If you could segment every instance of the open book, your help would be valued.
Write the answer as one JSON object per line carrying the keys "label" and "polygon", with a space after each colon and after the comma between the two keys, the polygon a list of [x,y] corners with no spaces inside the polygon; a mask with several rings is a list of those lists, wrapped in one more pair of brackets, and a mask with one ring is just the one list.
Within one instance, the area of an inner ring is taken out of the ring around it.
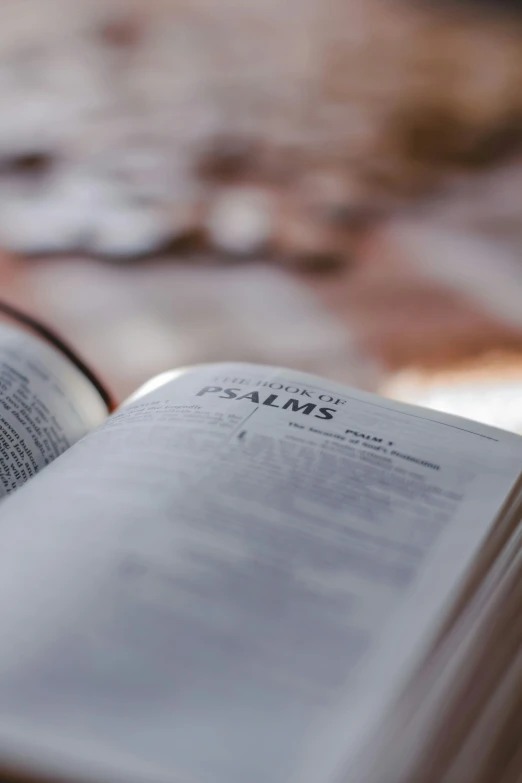
{"label": "open book", "polygon": [[203,365],[174,371],[151,381],[109,417],[98,391],[61,355],[38,339],[3,326],[0,332],[0,418],[3,498],[0,508],[0,779],[95,783],[513,783],[521,779],[522,661],[522,566],[520,549],[522,438],[472,422],[397,403],[288,369],[233,363]]}

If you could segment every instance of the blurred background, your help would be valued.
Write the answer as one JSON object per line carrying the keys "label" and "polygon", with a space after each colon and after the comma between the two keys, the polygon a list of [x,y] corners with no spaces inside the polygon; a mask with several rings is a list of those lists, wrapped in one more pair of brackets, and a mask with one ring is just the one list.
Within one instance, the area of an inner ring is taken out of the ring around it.
{"label": "blurred background", "polygon": [[[72,158],[70,137],[90,136],[90,123],[70,124],[71,105],[81,96],[96,106],[99,91],[112,112],[120,99],[97,71],[99,50],[85,52],[70,33],[76,16],[85,20],[85,5],[67,0],[67,30],[60,0],[2,0],[0,7],[0,247],[1,297],[46,320],[78,348],[120,399],[156,373],[175,366],[207,361],[240,360],[285,365],[522,432],[522,244],[520,240],[522,209],[522,168],[516,143],[509,158],[492,164],[468,185],[461,177],[449,200],[435,200],[420,211],[399,209],[372,224],[358,243],[332,264],[301,264],[263,248],[244,254],[218,252],[211,247],[146,247],[131,218],[120,225],[126,252],[112,255],[94,248],[70,250],[64,240],[70,229],[47,173],[49,144],[60,161]],[[98,191],[81,184],[83,209],[104,208]],[[169,62],[157,62],[157,81],[169,93]],[[117,25],[108,30],[117,44],[133,31]],[[470,2],[468,13],[480,16],[487,1]],[[160,162],[170,138],[164,133],[155,151]],[[154,3],[140,12],[142,23],[158,12]],[[97,160],[98,170],[111,171],[111,157]],[[378,57],[370,35],[366,43],[370,57]],[[128,77],[127,86],[141,77],[136,68]],[[501,4],[491,0],[491,13],[497,14]],[[118,123],[132,122],[122,109]],[[493,40],[488,56],[498,54]],[[152,117],[160,132],[162,117]],[[67,125],[69,136],[56,132]],[[204,45],[191,40],[191,48]],[[100,12],[93,1],[92,14]],[[398,1],[396,14],[404,13]]]}

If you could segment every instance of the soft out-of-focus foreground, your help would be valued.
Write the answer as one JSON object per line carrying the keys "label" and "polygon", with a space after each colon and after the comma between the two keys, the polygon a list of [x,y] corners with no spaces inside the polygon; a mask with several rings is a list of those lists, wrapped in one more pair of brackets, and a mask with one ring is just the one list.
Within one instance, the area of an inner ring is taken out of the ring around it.
{"label": "soft out-of-focus foreground", "polygon": [[[258,0],[230,0],[212,10],[197,2],[201,28],[176,15],[174,1],[145,8],[129,2],[85,5],[84,0],[26,0],[16,3],[2,0],[0,51],[0,228],[2,297],[47,320],[77,346],[121,399],[153,374],[174,366],[213,360],[237,359],[287,365],[522,432],[522,166],[520,159],[522,74],[514,51],[522,42],[522,23],[467,3],[466,11],[421,9],[422,19],[412,18],[409,2],[347,0],[342,10],[352,35],[338,41],[339,55],[357,50],[355,75],[341,59],[335,71],[323,70],[324,58],[308,56],[306,80],[298,74],[298,58],[281,58],[276,40],[269,68],[258,65],[266,52],[260,29],[297,28],[313,51],[326,49],[340,4],[323,2],[321,26],[289,17],[292,4],[265,4],[261,13]],[[196,182],[186,171],[208,160],[206,135],[231,144],[234,166],[241,140],[255,138],[257,148],[243,169],[202,175]],[[314,183],[327,182],[334,203],[323,223],[314,210]],[[431,33],[430,56],[420,61],[416,35]],[[395,118],[404,116],[403,93],[409,98],[414,119],[398,127]],[[293,95],[299,105],[290,121],[279,113]],[[217,50],[222,71],[203,69]],[[253,64],[246,76],[236,69],[238,56]],[[186,233],[171,229],[187,208]],[[277,97],[266,105],[260,98],[272,90]],[[164,51],[158,45],[158,24],[166,41]],[[178,239],[195,239],[189,253]],[[185,196],[194,187],[198,196],[189,204]],[[397,65],[388,85],[382,77]],[[455,87],[447,106],[448,80]],[[331,156],[332,139],[342,140]],[[272,122],[259,122],[269,109]]]}

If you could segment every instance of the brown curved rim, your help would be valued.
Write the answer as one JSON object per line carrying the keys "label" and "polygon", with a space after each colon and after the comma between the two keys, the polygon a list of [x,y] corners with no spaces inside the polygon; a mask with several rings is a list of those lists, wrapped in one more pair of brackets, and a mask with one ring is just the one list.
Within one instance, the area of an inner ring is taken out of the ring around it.
{"label": "brown curved rim", "polygon": [[114,411],[116,404],[112,395],[98,377],[69,345],[50,328],[36,319],[26,314],[15,307],[7,303],[0,300],[0,313],[5,315],[34,332],[44,340],[52,345],[72,362],[90,382],[98,392],[109,412]]}

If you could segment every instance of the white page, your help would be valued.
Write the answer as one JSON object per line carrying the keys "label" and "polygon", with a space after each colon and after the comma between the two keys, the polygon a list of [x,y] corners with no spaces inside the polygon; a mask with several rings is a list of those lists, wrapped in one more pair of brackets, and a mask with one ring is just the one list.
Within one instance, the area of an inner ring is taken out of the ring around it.
{"label": "white page", "polygon": [[99,425],[107,415],[107,410],[100,396],[84,375],[65,357],[48,344],[23,330],[0,323],[0,499],[24,483],[92,429]]}
{"label": "white page", "polygon": [[242,365],[209,365],[179,373],[132,402],[8,500],[0,511],[0,757],[88,779],[209,783],[281,783],[291,780],[326,780],[355,752],[387,702],[395,695],[520,471],[522,451],[518,437],[462,420],[420,411],[288,370]]}

